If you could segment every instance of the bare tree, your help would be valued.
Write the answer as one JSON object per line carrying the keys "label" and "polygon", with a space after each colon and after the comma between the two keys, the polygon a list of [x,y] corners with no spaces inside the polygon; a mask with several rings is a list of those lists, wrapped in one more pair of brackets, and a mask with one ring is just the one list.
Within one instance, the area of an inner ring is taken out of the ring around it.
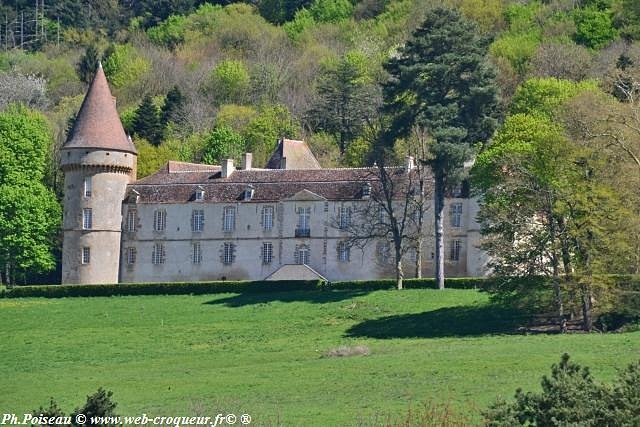
{"label": "bare tree", "polygon": [[39,77],[14,73],[8,73],[0,72],[0,111],[5,109],[9,104],[16,103],[21,103],[33,109],[44,109],[48,104],[48,99],[46,93],[47,84],[45,80]]}
{"label": "bare tree", "polygon": [[[381,159],[374,167],[364,170],[362,178],[363,182],[362,195],[363,201],[359,202],[348,212],[341,212],[333,221],[332,226],[341,229],[345,235],[345,244],[350,248],[355,247],[364,252],[365,248],[376,243],[378,251],[386,252],[385,245],[392,245],[395,277],[398,289],[403,289],[404,270],[403,259],[409,250],[416,250],[416,270],[421,270],[421,258],[418,245],[422,243],[421,223],[427,208],[427,192],[424,184],[428,178],[424,176],[424,170],[416,166],[412,157],[408,157],[404,167],[387,167]],[[376,255],[387,256],[383,252]]]}

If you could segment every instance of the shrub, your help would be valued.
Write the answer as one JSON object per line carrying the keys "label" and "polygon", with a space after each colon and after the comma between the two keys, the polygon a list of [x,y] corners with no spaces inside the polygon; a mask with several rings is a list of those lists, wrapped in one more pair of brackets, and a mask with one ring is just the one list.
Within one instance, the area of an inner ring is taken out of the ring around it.
{"label": "shrub", "polygon": [[111,296],[138,295],[168,295],[191,294],[196,295],[203,294],[284,291],[315,290],[323,289],[323,281],[217,281],[215,282],[178,283],[148,283],[126,284],[78,285],[17,286],[0,292],[0,298],[42,297],[49,298],[80,297]]}
{"label": "shrub", "polygon": [[640,384],[640,363],[632,364],[619,374],[617,385],[613,388],[594,381],[588,368],[569,361],[569,355],[564,353],[559,364],[553,364],[551,377],[544,376],[541,382],[542,392],[524,392],[520,389],[516,390],[515,402],[497,401],[484,413],[488,426],[525,425],[575,425],[588,426],[611,425],[637,425],[640,420],[640,400],[637,395]]}

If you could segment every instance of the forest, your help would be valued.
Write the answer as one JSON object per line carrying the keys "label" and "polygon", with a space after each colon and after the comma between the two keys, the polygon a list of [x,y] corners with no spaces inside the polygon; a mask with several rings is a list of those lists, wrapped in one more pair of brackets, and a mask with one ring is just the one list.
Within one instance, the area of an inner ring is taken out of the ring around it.
{"label": "forest", "polygon": [[[378,123],[391,111],[388,96],[391,65],[434,7],[455,8],[476,30],[493,72],[498,101],[495,107],[496,131],[486,140],[469,141],[473,158],[478,158],[471,177],[475,188],[486,197],[482,212],[489,251],[495,255],[497,272],[546,272],[557,278],[562,268],[599,273],[637,273],[640,268],[639,224],[640,122],[640,2],[630,0],[256,0],[251,2],[180,0],[112,0],[101,2],[82,0],[9,0],[0,4],[0,172],[0,235],[4,281],[54,280],[59,255],[62,182],[58,154],[99,61],[108,77],[123,124],[139,151],[138,178],[152,173],[169,160],[212,163],[252,151],[256,165],[265,163],[280,136],[306,140],[324,167],[371,165]],[[401,134],[391,143],[397,159],[410,152],[418,131]],[[517,249],[504,254],[505,242],[521,242]],[[532,230],[528,221],[539,214],[540,224]]]}

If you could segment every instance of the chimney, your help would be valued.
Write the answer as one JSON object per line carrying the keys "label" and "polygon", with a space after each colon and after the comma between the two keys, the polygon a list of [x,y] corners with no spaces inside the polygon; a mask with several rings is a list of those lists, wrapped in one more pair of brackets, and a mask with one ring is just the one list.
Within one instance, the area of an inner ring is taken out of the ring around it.
{"label": "chimney", "polygon": [[414,161],[414,157],[410,156],[406,156],[405,161],[405,172],[408,173],[413,170],[415,166]]}
{"label": "chimney", "polygon": [[241,168],[244,170],[251,170],[252,168],[252,153],[244,153],[242,157],[242,163]]}
{"label": "chimney", "polygon": [[222,178],[228,178],[235,170],[233,159],[226,159],[222,161],[222,167],[221,174]]}

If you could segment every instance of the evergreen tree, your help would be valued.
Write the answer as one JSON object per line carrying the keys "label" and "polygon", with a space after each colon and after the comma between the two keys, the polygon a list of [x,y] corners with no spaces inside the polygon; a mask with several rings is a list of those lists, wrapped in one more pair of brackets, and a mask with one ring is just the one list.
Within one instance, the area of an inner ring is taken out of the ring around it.
{"label": "evergreen tree", "polygon": [[328,67],[321,76],[317,89],[318,97],[315,103],[307,114],[315,128],[337,135],[340,151],[343,155],[349,144],[359,136],[367,123],[374,115],[379,97],[379,93],[367,73],[366,63],[361,56],[352,55],[343,57],[336,65]]}
{"label": "evergreen tree", "polygon": [[80,80],[88,84],[92,80],[98,65],[99,58],[99,54],[98,50],[94,44],[90,44],[85,50],[84,54],[80,59],[76,67],[76,71]]}
{"label": "evergreen tree", "polygon": [[185,102],[184,96],[177,86],[173,86],[169,91],[166,96],[165,102],[161,110],[161,116],[160,120],[162,125],[165,126],[170,122],[179,122],[182,118],[184,102]]}
{"label": "evergreen tree", "polygon": [[133,123],[133,130],[139,137],[147,139],[151,143],[156,146],[160,144],[162,137],[162,128],[159,111],[153,102],[152,98],[147,95],[144,98],[141,104],[136,111],[135,117]]}
{"label": "evergreen tree", "polygon": [[392,118],[386,141],[391,141],[409,134],[413,127],[421,127],[431,136],[432,142],[429,146],[429,155],[419,160],[431,167],[434,176],[436,260],[435,270],[439,288],[444,288],[443,208],[446,191],[460,184],[464,176],[464,163],[472,157],[471,144],[485,141],[491,137],[497,125],[497,88],[495,84],[495,72],[486,58],[487,42],[479,36],[476,25],[465,19],[455,9],[437,8],[427,14],[425,21],[413,34],[412,38],[385,66],[391,77],[384,87],[385,110]]}

